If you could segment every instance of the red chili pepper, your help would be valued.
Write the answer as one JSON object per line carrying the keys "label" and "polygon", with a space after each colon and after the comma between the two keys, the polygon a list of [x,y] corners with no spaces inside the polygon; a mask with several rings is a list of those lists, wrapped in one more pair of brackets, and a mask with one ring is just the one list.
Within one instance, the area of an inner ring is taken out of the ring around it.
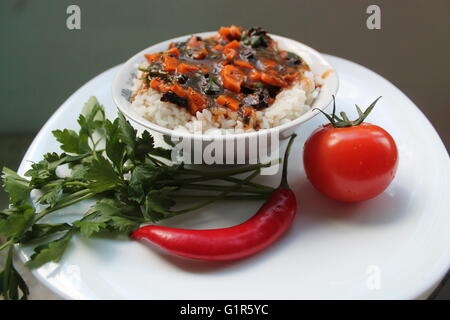
{"label": "red chili pepper", "polygon": [[216,229],[200,230],[184,229],[150,225],[142,227],[131,234],[131,238],[139,240],[144,239],[176,255],[199,260],[220,261],[240,259],[254,254],[266,248],[276,240],[290,227],[297,210],[296,197],[287,184],[287,164],[291,146],[296,135],[294,134],[290,140],[284,157],[282,179],[279,187],[272,192],[269,198],[252,218],[241,224],[232,227]]}

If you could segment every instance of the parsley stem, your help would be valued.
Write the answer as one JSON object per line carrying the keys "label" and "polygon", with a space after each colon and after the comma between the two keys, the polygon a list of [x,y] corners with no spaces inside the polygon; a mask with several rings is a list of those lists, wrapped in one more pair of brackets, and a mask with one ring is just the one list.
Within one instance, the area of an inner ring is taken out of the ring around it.
{"label": "parsley stem", "polygon": [[[180,187],[183,189],[204,190],[219,191],[227,191],[229,188],[229,186],[219,185],[197,184],[185,184]],[[272,191],[268,191],[256,188],[248,188],[242,187],[235,190],[236,192],[249,193],[267,194],[271,192]]]}
{"label": "parsley stem", "polygon": [[79,181],[70,181],[63,183],[68,186],[74,185],[76,186],[80,186],[87,187],[88,185],[88,183],[86,183]]}
{"label": "parsley stem", "polygon": [[249,181],[259,174],[260,173],[260,169],[259,168],[251,174],[241,182],[229,187],[227,191],[225,191],[214,197],[209,200],[206,201],[194,206],[185,209],[174,211],[173,212],[172,216],[185,213],[199,209],[204,207],[218,200],[220,200],[241,186],[244,181]]}
{"label": "parsley stem", "polygon": [[222,178],[244,173],[261,169],[259,168],[269,167],[275,163],[270,162],[266,164],[256,164],[244,167],[237,168],[226,170],[220,170],[220,172],[210,172],[202,173],[200,177],[193,178],[189,178],[166,180],[158,181],[157,184],[168,185],[180,185],[189,183],[196,182],[211,180]]}
{"label": "parsley stem", "polygon": [[55,207],[49,208],[48,208],[42,211],[36,216],[35,223],[41,219],[48,214],[53,212],[57,210],[59,210],[84,200],[88,199],[96,195],[93,191],[82,196],[54,206]]}
{"label": "parsley stem", "polygon": [[238,183],[242,181],[244,185],[252,186],[261,190],[266,190],[267,192],[271,192],[275,189],[274,188],[260,184],[250,181],[244,181],[241,179],[233,177],[226,177],[222,178],[219,178],[219,180],[221,180],[231,182]]}
{"label": "parsley stem", "polygon": [[267,199],[268,195],[236,195],[224,196],[219,199],[217,199],[217,195],[199,195],[183,194],[179,194],[175,193],[169,196],[182,199],[186,198],[187,199],[206,199],[227,200],[263,200]]}
{"label": "parsley stem", "polygon": [[[243,184],[266,190],[270,192],[274,190],[274,188],[265,185],[259,184],[251,181],[247,181]],[[205,173],[199,170],[184,168],[183,168],[179,170],[186,172],[186,174],[194,175],[195,174],[202,175]],[[228,176],[230,177],[222,177],[217,179],[220,180],[231,182],[239,182],[243,180],[235,177]]]}
{"label": "parsley stem", "polygon": [[4,269],[5,271],[1,273],[4,273],[2,281],[3,281],[2,286],[5,289],[2,289],[4,295],[4,299],[6,300],[10,300],[14,299],[10,296],[8,291],[7,288],[10,283],[11,272],[6,272],[7,268],[9,270],[8,271],[14,268],[13,265],[13,247],[11,246],[8,251],[7,258]]}
{"label": "parsley stem", "polygon": [[74,198],[76,198],[80,196],[82,196],[91,192],[92,192],[91,190],[87,189],[82,189],[84,190],[80,190],[72,194],[68,194],[68,195],[62,198],[58,201],[58,205]]}
{"label": "parsley stem", "polygon": [[1,251],[6,248],[13,244],[14,244],[14,240],[12,239],[7,241],[4,244],[0,245],[0,251]]}

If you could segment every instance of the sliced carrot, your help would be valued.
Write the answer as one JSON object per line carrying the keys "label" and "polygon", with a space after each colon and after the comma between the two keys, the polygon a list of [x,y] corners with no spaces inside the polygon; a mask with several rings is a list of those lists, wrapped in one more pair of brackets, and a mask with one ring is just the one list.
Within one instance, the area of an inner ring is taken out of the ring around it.
{"label": "sliced carrot", "polygon": [[170,49],[174,47],[175,47],[176,43],[175,42],[171,42],[168,47]]}
{"label": "sliced carrot", "polygon": [[195,66],[183,63],[180,63],[176,68],[177,72],[184,74],[194,71],[198,70],[199,68]]}
{"label": "sliced carrot", "polygon": [[163,59],[164,67],[165,71],[175,71],[178,64],[178,59],[167,54],[165,54],[163,55]]}
{"label": "sliced carrot", "polygon": [[189,87],[187,92],[187,96],[189,103],[190,109],[192,114],[194,114],[198,111],[200,111],[207,107],[206,102],[202,94],[199,93],[190,87]]}
{"label": "sliced carrot", "polygon": [[197,59],[202,59],[206,57],[208,53],[206,49],[205,48],[201,48],[201,49],[196,50],[195,55],[194,53],[193,58],[199,60]]}
{"label": "sliced carrot", "polygon": [[236,49],[240,47],[240,43],[236,40],[234,40],[230,42],[225,45],[225,48],[231,48]]}
{"label": "sliced carrot", "polygon": [[287,85],[285,81],[278,76],[277,75],[265,72],[264,71],[261,75],[261,81],[267,84],[279,87],[284,87]]}
{"label": "sliced carrot", "polygon": [[196,48],[200,48],[203,44],[204,45],[203,41],[197,39],[197,36],[192,36],[188,41],[187,43],[187,47],[192,49]]}
{"label": "sliced carrot", "polygon": [[262,65],[263,65],[266,70],[269,69],[274,68],[276,67],[278,63],[276,61],[264,58],[261,58],[260,61]]}
{"label": "sliced carrot", "polygon": [[225,57],[228,62],[235,58],[237,55],[237,51],[235,49],[231,48],[225,48],[223,51],[223,53]]}
{"label": "sliced carrot", "polygon": [[153,53],[151,54],[144,54],[144,55],[146,58],[148,62],[152,62],[158,60],[160,56],[160,53]]}
{"label": "sliced carrot", "polygon": [[241,60],[235,60],[234,63],[235,65],[248,69],[252,70],[253,69],[255,68],[248,62]]}
{"label": "sliced carrot", "polygon": [[225,65],[221,72],[221,76],[223,84],[225,88],[235,92],[239,94],[241,85],[245,78],[245,74],[238,68],[236,66],[230,65]]}
{"label": "sliced carrot", "polygon": [[150,87],[155,90],[158,90],[159,92],[160,83],[161,85],[161,80],[157,79],[158,78],[153,78],[150,82]]}
{"label": "sliced carrot", "polygon": [[234,38],[239,39],[241,38],[242,33],[240,28],[234,25],[233,25],[229,27],[231,36]]}
{"label": "sliced carrot", "polygon": [[233,25],[229,27],[221,27],[219,30],[219,34],[224,37],[231,41],[232,40],[236,39],[240,39],[242,34],[241,29],[236,26]]}
{"label": "sliced carrot", "polygon": [[150,82],[150,86],[151,88],[160,92],[166,92],[171,90],[171,86],[170,86],[165,83],[160,79],[156,78],[153,78]]}
{"label": "sliced carrot", "polygon": [[252,70],[249,75],[250,79],[254,81],[260,81],[261,79],[261,72],[260,72],[256,70]]}
{"label": "sliced carrot", "polygon": [[179,56],[179,49],[177,47],[173,47],[166,51],[169,54],[171,54],[177,57]]}
{"label": "sliced carrot", "polygon": [[240,105],[239,101],[238,101],[231,97],[230,96],[220,95],[216,100],[216,101],[219,105],[223,105],[230,109],[234,111],[236,111],[238,110]]}
{"label": "sliced carrot", "polygon": [[224,48],[222,45],[218,44],[213,48],[213,49],[217,51],[222,51]]}
{"label": "sliced carrot", "polygon": [[185,98],[187,97],[187,93],[186,90],[179,85],[177,84],[173,84],[175,85],[170,86],[170,91],[174,92],[174,93],[180,97]]}

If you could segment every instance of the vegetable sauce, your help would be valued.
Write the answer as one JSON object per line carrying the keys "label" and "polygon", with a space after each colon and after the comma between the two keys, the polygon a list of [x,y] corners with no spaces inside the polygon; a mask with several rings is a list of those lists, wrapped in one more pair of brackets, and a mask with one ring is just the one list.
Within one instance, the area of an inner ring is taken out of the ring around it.
{"label": "vegetable sauce", "polygon": [[221,27],[217,34],[204,38],[195,35],[183,42],[171,43],[166,51],[157,53],[147,54],[148,67],[139,69],[143,72],[144,88],[150,87],[162,94],[161,101],[168,101],[186,109],[192,114],[207,108],[227,108],[240,113],[244,119],[252,116],[254,111],[266,108],[272,104],[277,94],[284,88],[290,87],[294,82],[300,79],[303,72],[310,69],[299,56],[291,52],[279,50],[276,42],[262,28],[256,27],[247,30],[234,26]]}

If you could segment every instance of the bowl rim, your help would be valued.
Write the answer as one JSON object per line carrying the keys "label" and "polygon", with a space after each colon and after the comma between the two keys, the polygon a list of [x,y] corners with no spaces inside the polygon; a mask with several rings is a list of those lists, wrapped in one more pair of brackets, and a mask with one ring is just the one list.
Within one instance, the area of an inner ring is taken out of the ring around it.
{"label": "bowl rim", "polygon": [[[253,136],[278,134],[282,132],[296,127],[314,117],[324,110],[333,102],[331,95],[329,101],[313,109],[309,110],[299,117],[286,123],[275,127],[248,132],[240,133],[211,134],[195,133],[181,131],[181,132],[158,125],[133,112],[128,106],[124,106],[121,101],[121,92],[123,88],[123,82],[119,82],[124,73],[129,73],[130,67],[134,68],[137,59],[143,60],[144,54],[158,51],[152,49],[157,46],[167,46],[172,42],[176,42],[185,40],[193,35],[204,36],[214,35],[217,31],[208,31],[180,36],[153,44],[147,47],[135,54],[122,64],[118,72],[115,74],[112,85],[112,98],[118,109],[123,113],[125,117],[142,126],[147,130],[155,131],[159,133],[170,137],[196,139],[209,140],[226,140],[238,138],[253,138]],[[296,40],[270,33],[268,34],[278,42],[281,40],[284,44],[291,44],[299,47],[307,53],[312,55],[324,65],[331,69],[332,73],[327,77],[328,81],[333,81],[332,85],[334,88],[332,95],[336,95],[339,88],[339,79],[335,67],[330,63],[316,50]]]}

